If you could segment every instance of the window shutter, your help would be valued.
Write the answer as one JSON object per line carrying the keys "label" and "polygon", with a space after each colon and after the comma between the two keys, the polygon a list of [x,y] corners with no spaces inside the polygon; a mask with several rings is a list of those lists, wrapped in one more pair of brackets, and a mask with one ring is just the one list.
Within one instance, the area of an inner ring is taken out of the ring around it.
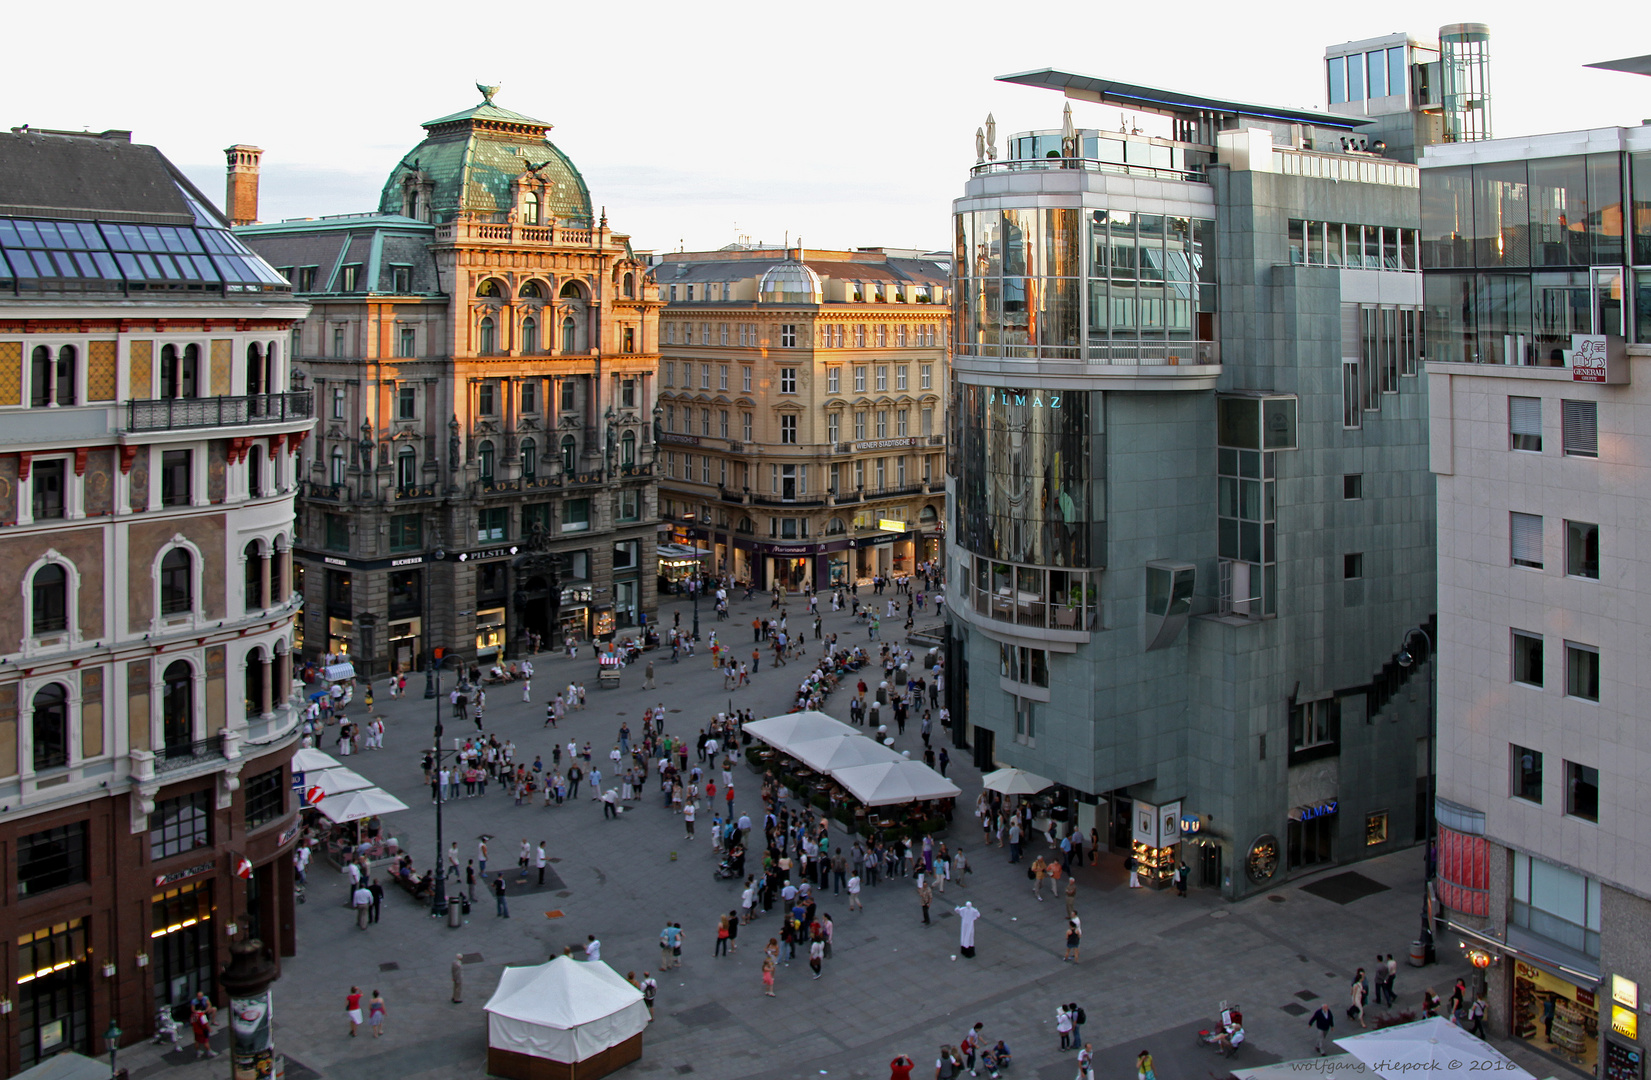
{"label": "window shutter", "polygon": [[1540,568],[1543,564],[1543,547],[1542,526],[1543,520],[1541,516],[1513,512],[1510,516],[1510,537],[1511,559],[1516,564]]}
{"label": "window shutter", "polygon": [[1562,402],[1563,446],[1565,455],[1598,457],[1597,420],[1597,403],[1590,401],[1575,401],[1567,400]]}
{"label": "window shutter", "polygon": [[1510,432],[1514,435],[1541,435],[1541,399],[1529,397],[1509,397],[1509,414]]}

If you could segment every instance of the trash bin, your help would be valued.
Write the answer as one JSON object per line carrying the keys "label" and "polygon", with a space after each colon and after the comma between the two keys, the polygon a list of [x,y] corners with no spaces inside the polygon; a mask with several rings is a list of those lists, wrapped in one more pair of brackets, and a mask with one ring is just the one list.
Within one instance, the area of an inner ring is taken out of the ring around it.
{"label": "trash bin", "polygon": [[447,899],[448,905],[447,909],[448,919],[447,925],[452,928],[460,927],[462,923],[461,896],[451,895]]}
{"label": "trash bin", "polygon": [[460,904],[462,916],[468,917],[471,913],[471,903],[467,895],[461,898]]}
{"label": "trash bin", "polygon": [[1420,968],[1426,965],[1426,952],[1424,944],[1421,940],[1414,940],[1411,945],[1409,956],[1409,966]]}

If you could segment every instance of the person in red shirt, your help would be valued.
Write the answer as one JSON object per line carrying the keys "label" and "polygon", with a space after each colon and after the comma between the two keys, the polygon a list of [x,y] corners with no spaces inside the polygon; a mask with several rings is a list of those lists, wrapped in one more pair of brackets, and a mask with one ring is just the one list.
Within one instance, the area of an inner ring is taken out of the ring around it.
{"label": "person in red shirt", "polygon": [[914,1066],[914,1062],[909,1056],[902,1054],[896,1056],[890,1063],[891,1073],[890,1080],[910,1080],[912,1070]]}
{"label": "person in red shirt", "polygon": [[211,1024],[210,1014],[203,1010],[193,1010],[191,1018],[191,1025],[194,1036],[197,1052],[197,1060],[205,1058],[215,1058],[218,1054],[210,1048]]}
{"label": "person in red shirt", "polygon": [[358,1026],[362,1023],[361,1000],[361,993],[358,987],[352,986],[347,996],[346,1009],[350,1025],[349,1036],[355,1037]]}

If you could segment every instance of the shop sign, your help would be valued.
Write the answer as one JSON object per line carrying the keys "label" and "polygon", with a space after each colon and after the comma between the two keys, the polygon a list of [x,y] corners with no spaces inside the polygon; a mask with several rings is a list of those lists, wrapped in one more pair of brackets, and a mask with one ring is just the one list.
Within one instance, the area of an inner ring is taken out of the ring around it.
{"label": "shop sign", "polygon": [[668,432],[660,432],[659,437],[660,441],[666,443],[695,446],[701,445],[699,437]]}
{"label": "shop sign", "polygon": [[997,405],[1057,409],[1061,407],[1062,391],[1043,391],[1035,390],[1030,392],[993,389],[989,393],[987,405]]}
{"label": "shop sign", "polygon": [[903,438],[890,438],[855,442],[854,447],[856,452],[895,448],[915,447],[919,440],[915,437],[905,437]]}
{"label": "shop sign", "polygon": [[848,542],[849,548],[861,548],[892,543],[901,536],[891,533],[886,533],[876,536],[851,538]]}
{"label": "shop sign", "polygon": [[296,818],[292,824],[280,834],[276,843],[277,848],[283,847],[294,839],[300,830],[300,823]]}
{"label": "shop sign", "polygon": [[1181,802],[1177,800],[1163,805],[1159,811],[1160,827],[1159,834],[1161,847],[1168,847],[1181,841]]}
{"label": "shop sign", "polygon": [[391,568],[406,566],[423,564],[424,560],[424,556],[420,555],[411,557],[390,560],[390,564]]}
{"label": "shop sign", "polygon": [[1643,1055],[1638,1049],[1624,1046],[1612,1039],[1605,1039],[1604,1043],[1605,1047],[1605,1058],[1604,1075],[1607,1080],[1639,1080],[1643,1075]]}
{"label": "shop sign", "polygon": [[804,556],[816,553],[816,548],[812,545],[795,545],[763,544],[757,546],[759,551],[772,555]]}
{"label": "shop sign", "polygon": [[459,562],[463,562],[497,558],[516,555],[520,549],[516,546],[512,546],[483,549],[462,553],[457,556]]}
{"label": "shop sign", "polygon": [[323,556],[323,562],[328,565],[347,566],[350,565],[346,559],[329,556]]}
{"label": "shop sign", "polygon": [[1337,814],[1339,805],[1338,800],[1328,800],[1320,803],[1297,807],[1292,809],[1289,814],[1290,820],[1301,822],[1309,821],[1322,817]]}
{"label": "shop sign", "polygon": [[1607,380],[1607,339],[1605,335],[1591,335],[1573,334],[1571,363],[1572,381],[1604,384]]}
{"label": "shop sign", "polygon": [[880,529],[893,532],[906,532],[907,526],[904,521],[896,519],[879,519],[876,526]]}
{"label": "shop sign", "polygon": [[1160,820],[1159,815],[1160,807],[1136,800],[1133,806],[1133,841],[1155,849],[1161,846],[1159,830]]}
{"label": "shop sign", "polygon": [[1637,983],[1620,975],[1612,975],[1612,1001],[1631,1009],[1638,1009],[1639,988]]}
{"label": "shop sign", "polygon": [[1637,1027],[1637,1012],[1632,1009],[1627,1009],[1613,1004],[1611,1012],[1611,1029],[1614,1033],[1631,1040],[1638,1041]]}
{"label": "shop sign", "polygon": [[154,887],[159,888],[185,880],[212,871],[215,866],[215,861],[209,861],[192,867],[157,876],[154,879]]}

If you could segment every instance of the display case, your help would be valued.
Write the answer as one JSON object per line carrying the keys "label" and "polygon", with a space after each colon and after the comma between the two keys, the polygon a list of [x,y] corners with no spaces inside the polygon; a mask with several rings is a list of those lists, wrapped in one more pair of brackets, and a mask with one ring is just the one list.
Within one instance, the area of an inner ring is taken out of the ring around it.
{"label": "display case", "polygon": [[1178,856],[1178,845],[1156,848],[1135,840],[1131,849],[1137,865],[1138,877],[1142,884],[1157,888],[1163,888],[1171,884]]}

